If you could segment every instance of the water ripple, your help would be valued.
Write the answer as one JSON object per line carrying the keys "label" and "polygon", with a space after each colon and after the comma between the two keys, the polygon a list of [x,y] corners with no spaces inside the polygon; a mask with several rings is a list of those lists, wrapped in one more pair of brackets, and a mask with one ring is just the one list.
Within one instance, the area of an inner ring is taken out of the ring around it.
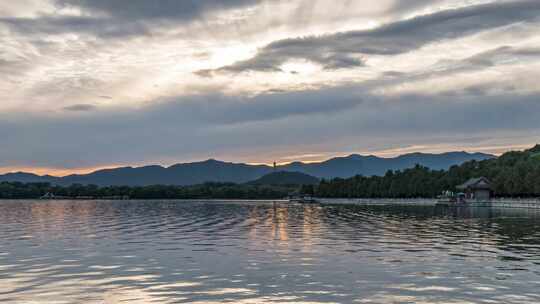
{"label": "water ripple", "polygon": [[276,303],[540,303],[540,255],[540,215],[535,212],[489,209],[459,210],[420,206],[374,205],[290,205],[277,202],[93,201],[1,201],[0,206],[0,303],[13,303]]}

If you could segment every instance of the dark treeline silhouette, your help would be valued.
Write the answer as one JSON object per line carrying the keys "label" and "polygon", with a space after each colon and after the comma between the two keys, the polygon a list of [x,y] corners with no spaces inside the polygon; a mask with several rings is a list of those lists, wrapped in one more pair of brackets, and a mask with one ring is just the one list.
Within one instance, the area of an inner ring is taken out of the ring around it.
{"label": "dark treeline silhouette", "polygon": [[470,178],[484,176],[491,180],[493,184],[495,195],[507,197],[540,197],[540,144],[531,149],[521,152],[508,152],[498,158],[481,161],[471,161],[459,166],[454,166],[446,171],[431,170],[419,165],[413,168],[400,171],[389,171],[382,177],[376,176],[368,177],[358,176],[347,179],[322,180],[315,190],[315,195],[319,197],[338,198],[433,198],[445,190],[455,190],[456,186],[465,182]]}
{"label": "dark treeline silhouette", "polygon": [[448,170],[434,170],[418,165],[413,168],[397,171],[389,171],[383,176],[356,176],[348,179],[338,178],[330,180],[323,180],[317,185],[280,185],[275,180],[273,185],[265,185],[254,183],[241,184],[229,183],[207,183],[191,186],[172,186],[160,185],[135,187],[119,186],[99,187],[95,185],[86,185],[76,184],[66,187],[43,183],[0,182],[0,199],[17,199],[38,198],[47,193],[53,193],[56,197],[79,198],[95,198],[128,197],[132,199],[280,199],[300,189],[300,193],[325,198],[433,198],[446,190],[455,190],[455,187],[471,178],[484,176],[491,180],[494,188],[495,195],[507,197],[540,197],[540,144],[532,149],[520,152],[508,152],[498,158],[479,161],[470,161],[458,166],[453,166]]}
{"label": "dark treeline silhouette", "polygon": [[56,197],[71,198],[117,198],[128,197],[131,199],[280,199],[286,197],[288,193],[296,189],[298,186],[288,185],[279,186],[239,184],[229,183],[208,183],[192,186],[172,186],[160,185],[136,187],[122,186],[99,187],[95,185],[86,185],[74,184],[68,187],[57,186],[46,183],[34,183],[2,182],[0,185],[0,199],[32,199],[39,198],[48,193],[53,193]]}

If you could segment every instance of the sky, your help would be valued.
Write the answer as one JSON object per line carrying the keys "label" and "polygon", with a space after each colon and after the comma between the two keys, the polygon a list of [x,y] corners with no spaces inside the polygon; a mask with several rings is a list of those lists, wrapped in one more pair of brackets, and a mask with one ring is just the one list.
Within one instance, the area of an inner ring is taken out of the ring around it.
{"label": "sky", "polygon": [[367,1],[341,0],[208,0],[186,1],[164,0],[18,0],[0,2],[0,172],[24,171],[60,175],[88,172],[96,169],[130,165],[158,164],[166,165],[212,158],[236,162],[261,163],[322,160],[335,156],[356,153],[388,157],[410,152],[468,151],[498,153],[513,149],[525,149],[540,141],[540,0],[389,0]]}

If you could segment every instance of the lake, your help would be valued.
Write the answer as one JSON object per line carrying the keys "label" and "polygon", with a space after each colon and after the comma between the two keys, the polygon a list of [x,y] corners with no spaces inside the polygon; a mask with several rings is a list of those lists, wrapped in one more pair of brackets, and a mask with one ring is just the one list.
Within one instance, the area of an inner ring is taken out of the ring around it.
{"label": "lake", "polygon": [[0,303],[305,303],[540,303],[540,212],[518,209],[468,208],[452,209],[422,205],[417,206],[336,204],[332,205],[290,205],[280,202],[216,202],[156,201],[0,201]]}

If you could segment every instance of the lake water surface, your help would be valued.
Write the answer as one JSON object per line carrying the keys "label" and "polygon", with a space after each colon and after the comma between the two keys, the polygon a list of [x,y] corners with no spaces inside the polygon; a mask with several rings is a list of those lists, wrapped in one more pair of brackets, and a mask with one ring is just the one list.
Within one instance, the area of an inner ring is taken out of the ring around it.
{"label": "lake water surface", "polygon": [[540,215],[538,211],[490,209],[447,209],[430,206],[301,205],[267,202],[104,201],[0,201],[0,303],[300,303],[540,303]]}

